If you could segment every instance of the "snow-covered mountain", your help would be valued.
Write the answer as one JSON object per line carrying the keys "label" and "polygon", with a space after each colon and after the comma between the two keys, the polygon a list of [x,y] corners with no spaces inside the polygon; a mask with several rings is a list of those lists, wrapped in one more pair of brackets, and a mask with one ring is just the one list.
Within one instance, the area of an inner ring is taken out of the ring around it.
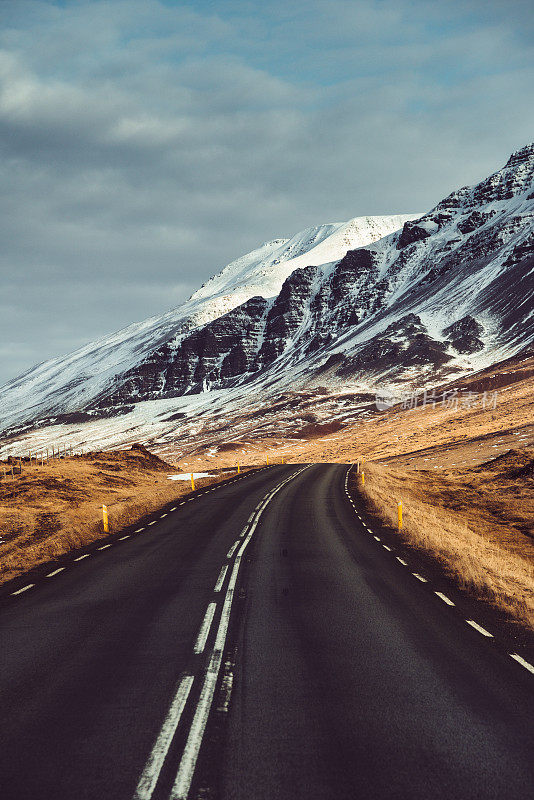
{"label": "snow-covered mountain", "polygon": [[383,383],[419,386],[478,369],[521,351],[534,340],[533,292],[534,288],[534,144],[513,154],[504,167],[477,185],[456,190],[425,215],[356,218],[346,223],[313,227],[291,238],[269,242],[231,264],[204,285],[182,307],[134,325],[65,357],[38,366],[0,389],[1,428],[60,414],[84,411],[96,417],[124,412],[134,405],[138,417],[140,404],[198,394],[210,389],[226,390],[229,397],[267,397],[282,389],[314,386],[359,386],[364,390]]}
{"label": "snow-covered mountain", "polygon": [[[418,214],[375,217],[359,217],[344,223],[330,224],[309,228],[288,239],[277,239],[266,243],[231,263],[209,280],[184,304],[165,313],[131,325],[116,333],[89,344],[68,355],[41,363],[0,388],[0,431],[12,425],[41,417],[82,410],[97,400],[105,404],[124,382],[123,376],[147,370],[146,364],[161,350],[173,353],[197,331],[256,296],[265,300],[277,296],[285,280],[294,270],[304,266],[339,260],[348,250],[368,245],[400,227]],[[172,393],[169,387],[165,390],[166,378],[164,372],[154,380],[158,387],[137,393],[136,400],[151,396],[168,396]],[[174,394],[180,394],[191,386],[181,386]],[[196,382],[202,384],[203,374]]]}

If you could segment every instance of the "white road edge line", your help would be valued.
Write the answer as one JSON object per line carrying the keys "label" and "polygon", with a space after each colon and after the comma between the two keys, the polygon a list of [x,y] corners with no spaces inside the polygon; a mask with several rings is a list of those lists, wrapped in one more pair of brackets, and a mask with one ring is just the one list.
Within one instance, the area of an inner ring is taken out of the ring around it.
{"label": "white road edge line", "polygon": [[208,606],[207,610],[194,646],[194,650],[195,654],[199,654],[203,652],[205,647],[217,606],[216,602],[212,602]]}
{"label": "white road edge line", "polygon": [[519,655],[514,653],[509,653],[510,657],[517,661],[520,664],[530,672],[534,674],[534,666],[533,666]]}
{"label": "white road edge line", "polygon": [[454,602],[449,599],[446,595],[438,591],[435,591],[435,594],[445,603],[450,606],[454,606],[455,604]]}
{"label": "white road edge line", "polygon": [[413,572],[412,575],[422,582],[425,583],[427,582],[427,579],[415,572]]}
{"label": "white road edge line", "polygon": [[[242,543],[235,560],[226,593],[213,650],[185,747],[170,795],[168,800],[186,800],[189,792],[212,703],[226,641],[234,592],[241,560],[244,552],[258,524],[261,515],[259,514]],[[277,486],[275,490],[271,493],[271,497],[304,470],[300,470]]]}
{"label": "white road edge line", "polygon": [[485,636],[491,638],[493,638],[493,634],[490,633],[485,629],[474,621],[472,620],[466,620],[467,623],[480,633]]}
{"label": "white road edge line", "polygon": [[219,592],[222,587],[228,569],[228,565],[226,565],[222,567],[220,572],[216,583],[214,588],[214,592]]}
{"label": "white road edge line", "polygon": [[150,800],[158,780],[161,770],[187,701],[194,679],[192,675],[185,675],[181,681],[168,711],[160,732],[140,778],[133,800]]}
{"label": "white road edge line", "polygon": [[30,584],[16,591],[11,593],[11,595],[18,595],[30,589],[36,585],[34,584]]}

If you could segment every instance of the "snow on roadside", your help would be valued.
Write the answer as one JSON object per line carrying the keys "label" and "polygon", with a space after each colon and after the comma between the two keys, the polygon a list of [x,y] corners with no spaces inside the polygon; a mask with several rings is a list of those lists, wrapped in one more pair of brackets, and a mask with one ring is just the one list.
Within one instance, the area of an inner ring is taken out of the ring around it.
{"label": "snow on roadside", "polygon": [[[180,473],[176,474],[167,476],[169,480],[191,480],[191,473]],[[198,473],[192,473],[194,479],[206,477],[211,477],[214,475],[211,473],[200,472]]]}

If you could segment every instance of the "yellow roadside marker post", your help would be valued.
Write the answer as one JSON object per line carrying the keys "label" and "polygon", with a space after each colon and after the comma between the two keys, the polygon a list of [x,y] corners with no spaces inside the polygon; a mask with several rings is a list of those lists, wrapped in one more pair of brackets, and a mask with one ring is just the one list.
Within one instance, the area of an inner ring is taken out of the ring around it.
{"label": "yellow roadside marker post", "polygon": [[237,467],[237,473],[240,474],[240,465],[238,462]]}
{"label": "yellow roadside marker post", "polygon": [[102,505],[103,523],[103,528],[105,533],[108,533],[109,531],[108,511],[106,505]]}
{"label": "yellow roadside marker post", "polygon": [[402,528],[402,501],[398,501],[398,530],[400,531]]}
{"label": "yellow roadside marker post", "polygon": [[361,474],[362,488],[365,484],[365,474],[362,470]]}
{"label": "yellow roadside marker post", "polygon": [[195,490],[194,475],[195,474],[191,473],[191,487],[193,491]]}
{"label": "yellow roadside marker post", "polygon": [[266,459],[266,464],[269,465],[269,458],[267,454]]}

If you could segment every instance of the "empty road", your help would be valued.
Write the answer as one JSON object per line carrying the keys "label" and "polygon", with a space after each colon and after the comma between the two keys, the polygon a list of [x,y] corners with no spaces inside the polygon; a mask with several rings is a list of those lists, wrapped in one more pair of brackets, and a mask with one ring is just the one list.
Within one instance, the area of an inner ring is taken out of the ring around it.
{"label": "empty road", "polygon": [[377,523],[370,522],[357,498],[351,500],[346,491],[347,465],[284,466],[264,469],[163,510],[136,529],[75,554],[28,589],[0,597],[0,797],[4,800],[367,800],[523,800],[534,795],[534,677],[527,663],[511,656],[476,619],[467,619],[457,598],[441,592],[400,553]]}

